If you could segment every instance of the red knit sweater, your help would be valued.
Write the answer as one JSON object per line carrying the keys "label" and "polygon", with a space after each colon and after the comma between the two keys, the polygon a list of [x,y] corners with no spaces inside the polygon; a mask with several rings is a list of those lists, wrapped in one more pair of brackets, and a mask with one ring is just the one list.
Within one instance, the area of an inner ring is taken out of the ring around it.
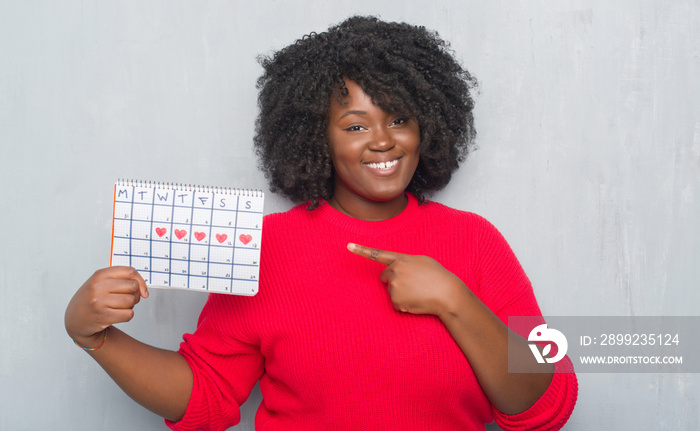
{"label": "red knit sweater", "polygon": [[416,198],[410,194],[407,208],[395,218],[377,222],[360,221],[344,215],[325,203],[312,212],[299,205],[285,213],[265,216],[259,293],[253,297],[211,294],[202,312],[194,335],[186,334],[180,350],[194,372],[194,386],[186,414],[179,423],[166,422],[173,430],[226,429],[240,421],[240,408],[259,379],[263,399],[255,419],[257,431],[284,430],[484,430],[484,424],[495,420],[505,429],[560,429],[568,418],[576,401],[577,385],[575,374],[556,373],[548,390],[534,406],[519,415],[504,415],[493,408],[477,382],[469,363],[440,320],[433,315],[413,315],[395,311],[379,275],[383,265],[350,253],[345,246],[351,242],[402,253],[429,255],[459,277],[504,322],[509,315],[541,315],[529,281],[503,237],[484,218],[431,202],[418,206]]}

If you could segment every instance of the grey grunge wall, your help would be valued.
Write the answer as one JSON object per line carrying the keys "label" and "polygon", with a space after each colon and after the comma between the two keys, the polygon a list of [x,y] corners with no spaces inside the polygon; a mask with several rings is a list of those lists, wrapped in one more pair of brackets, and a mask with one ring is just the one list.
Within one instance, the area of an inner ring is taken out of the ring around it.
{"label": "grey grunge wall", "polygon": [[[446,189],[431,199],[485,216],[501,230],[528,273],[545,316],[698,315],[700,268],[700,44],[700,4],[693,0],[666,2],[646,0],[503,1],[433,0],[328,2],[319,0],[242,2],[237,1],[122,1],[0,1],[0,309],[0,429],[164,430],[162,420],[131,401],[87,355],[75,347],[63,329],[63,314],[70,297],[86,278],[109,262],[113,183],[118,177],[269,190],[251,148],[256,109],[256,80],[261,72],[255,56],[278,49],[311,31],[321,31],[353,14],[374,14],[388,20],[403,20],[437,30],[479,82],[476,113],[478,146]],[[700,380],[697,374],[580,374],[580,399],[566,430],[699,429]],[[137,306],[135,319],[119,327],[145,342],[175,350],[183,333],[192,331],[206,296],[190,292],[156,291]],[[235,430],[252,430],[260,393],[255,389]],[[287,210],[292,203],[266,192],[265,213]]]}

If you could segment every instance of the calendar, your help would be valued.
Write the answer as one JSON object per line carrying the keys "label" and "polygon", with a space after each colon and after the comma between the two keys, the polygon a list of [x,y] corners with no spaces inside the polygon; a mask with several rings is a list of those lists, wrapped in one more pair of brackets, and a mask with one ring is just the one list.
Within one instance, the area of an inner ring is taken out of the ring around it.
{"label": "calendar", "polygon": [[111,265],[132,266],[140,273],[148,286],[242,295],[255,295],[258,289],[264,194],[257,190],[195,186],[145,181],[118,180],[114,188],[113,223]]}

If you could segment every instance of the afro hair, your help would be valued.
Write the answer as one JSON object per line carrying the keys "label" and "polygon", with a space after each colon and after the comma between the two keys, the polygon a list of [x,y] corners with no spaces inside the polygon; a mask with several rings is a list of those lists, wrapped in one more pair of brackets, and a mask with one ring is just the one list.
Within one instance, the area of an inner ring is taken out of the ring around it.
{"label": "afro hair", "polygon": [[476,86],[476,81],[454,58],[447,43],[434,32],[421,27],[403,23],[388,23],[373,17],[355,16],[321,33],[312,33],[271,55],[258,59],[265,70],[257,82],[259,112],[254,140],[256,152],[272,192],[281,193],[296,202],[312,201],[309,210],[317,207],[320,199],[330,199],[334,189],[334,176],[327,136],[327,116],[333,96],[339,98],[346,92],[344,79],[355,80],[381,109],[414,117],[420,128],[421,141],[419,165],[407,189],[423,202],[424,195],[444,187],[474,144],[473,101],[470,91]]}

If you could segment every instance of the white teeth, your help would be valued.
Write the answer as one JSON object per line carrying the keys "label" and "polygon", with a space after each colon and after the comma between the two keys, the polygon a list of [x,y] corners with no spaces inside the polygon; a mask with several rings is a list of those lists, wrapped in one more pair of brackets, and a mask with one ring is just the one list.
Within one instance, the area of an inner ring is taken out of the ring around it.
{"label": "white teeth", "polygon": [[398,163],[399,159],[398,159],[391,161],[387,162],[371,163],[367,163],[368,166],[372,168],[379,169],[386,169],[390,168],[394,166]]}

